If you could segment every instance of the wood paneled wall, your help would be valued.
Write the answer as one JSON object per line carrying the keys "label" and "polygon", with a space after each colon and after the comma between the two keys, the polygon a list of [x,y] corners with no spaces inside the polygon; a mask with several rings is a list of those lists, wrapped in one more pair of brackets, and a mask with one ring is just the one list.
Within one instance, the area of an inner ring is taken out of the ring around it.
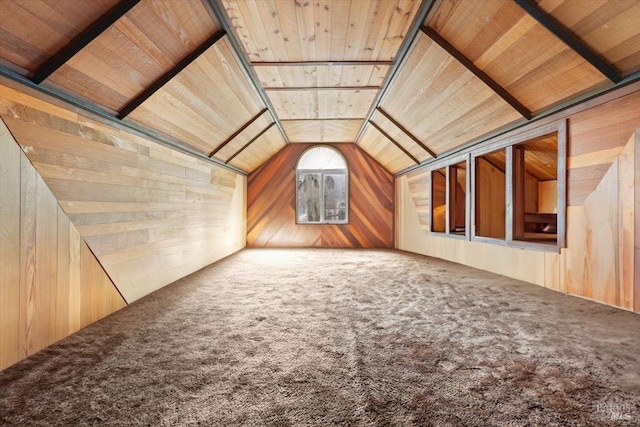
{"label": "wood paneled wall", "polygon": [[300,156],[311,144],[292,144],[287,146],[262,167],[249,176],[247,194],[247,245],[251,247],[341,247],[360,248],[393,247],[393,177],[372,158],[358,147],[352,144],[338,144],[333,146],[346,157],[349,167],[349,224],[341,225],[298,225],[295,220],[295,167]]}
{"label": "wood paneled wall", "polygon": [[41,177],[20,149],[3,122],[0,121],[0,343],[0,371],[53,343],[125,306],[124,300],[82,239],[77,229],[70,221]]}
{"label": "wood paneled wall", "polygon": [[567,245],[558,253],[512,248],[480,242],[446,238],[428,232],[430,219],[428,178],[429,172],[426,168],[417,170],[396,179],[397,226],[396,245],[400,249],[442,258],[505,275],[554,289],[634,311],[640,312],[640,225],[640,93],[637,89],[627,94],[576,113],[566,113],[568,128],[568,172]]}
{"label": "wood paneled wall", "polygon": [[61,206],[105,269],[127,302],[131,302],[186,275],[241,249],[245,244],[245,203],[246,177],[215,165],[187,156],[168,148],[5,86],[0,86],[0,115]]}

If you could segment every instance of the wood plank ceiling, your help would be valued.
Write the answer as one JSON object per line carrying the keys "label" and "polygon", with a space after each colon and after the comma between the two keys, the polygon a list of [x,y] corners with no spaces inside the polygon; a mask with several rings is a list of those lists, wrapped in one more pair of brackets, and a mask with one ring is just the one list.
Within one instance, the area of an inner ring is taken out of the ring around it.
{"label": "wood plank ceiling", "polygon": [[0,0],[0,75],[71,102],[115,123],[150,135],[159,141],[247,174],[252,172],[288,143],[356,143],[393,174],[403,171],[549,113],[557,108],[639,78],[640,70],[640,3],[636,0],[494,0],[472,1],[434,0],[188,0]]}

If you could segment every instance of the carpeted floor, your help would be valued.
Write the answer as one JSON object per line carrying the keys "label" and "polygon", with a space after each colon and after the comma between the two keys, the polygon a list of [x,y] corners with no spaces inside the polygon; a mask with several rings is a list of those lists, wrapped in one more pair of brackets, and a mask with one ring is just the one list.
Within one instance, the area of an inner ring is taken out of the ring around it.
{"label": "carpeted floor", "polygon": [[0,425],[115,425],[310,426],[319,425],[370,426],[640,426],[640,316],[463,266],[395,251],[322,250],[245,250],[161,290],[0,373]]}

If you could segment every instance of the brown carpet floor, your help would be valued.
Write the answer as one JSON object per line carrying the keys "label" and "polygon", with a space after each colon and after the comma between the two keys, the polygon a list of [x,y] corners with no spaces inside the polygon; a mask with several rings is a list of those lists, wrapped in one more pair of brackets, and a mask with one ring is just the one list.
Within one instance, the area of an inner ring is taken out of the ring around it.
{"label": "brown carpet floor", "polygon": [[0,425],[132,425],[295,426],[335,425],[354,426],[640,426],[640,316],[485,272],[438,260],[392,250],[244,250],[169,286],[0,373]]}

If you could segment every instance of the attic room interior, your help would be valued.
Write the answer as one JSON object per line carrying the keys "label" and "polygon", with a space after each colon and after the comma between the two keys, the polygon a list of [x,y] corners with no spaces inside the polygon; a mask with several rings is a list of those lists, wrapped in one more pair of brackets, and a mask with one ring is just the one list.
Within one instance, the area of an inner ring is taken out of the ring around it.
{"label": "attic room interior", "polygon": [[628,426],[640,424],[640,6],[639,0],[0,0],[0,425],[212,425]]}

